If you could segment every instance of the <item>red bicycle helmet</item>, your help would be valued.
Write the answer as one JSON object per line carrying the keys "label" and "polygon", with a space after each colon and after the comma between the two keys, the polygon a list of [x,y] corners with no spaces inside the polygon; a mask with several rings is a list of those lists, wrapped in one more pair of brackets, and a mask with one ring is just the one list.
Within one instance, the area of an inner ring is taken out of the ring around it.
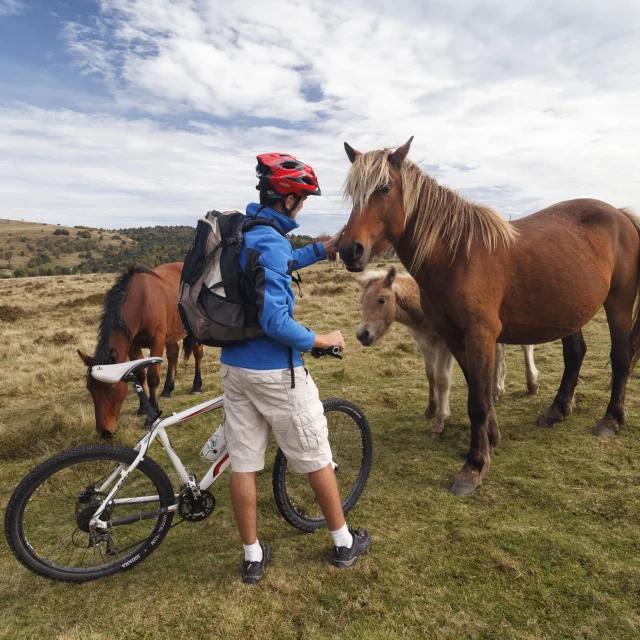
{"label": "red bicycle helmet", "polygon": [[255,187],[260,191],[264,191],[268,197],[275,198],[279,197],[283,198],[290,194],[300,197],[312,195],[321,195],[318,180],[312,167],[291,155],[282,153],[265,153],[257,156],[256,175],[259,179],[259,184]]}

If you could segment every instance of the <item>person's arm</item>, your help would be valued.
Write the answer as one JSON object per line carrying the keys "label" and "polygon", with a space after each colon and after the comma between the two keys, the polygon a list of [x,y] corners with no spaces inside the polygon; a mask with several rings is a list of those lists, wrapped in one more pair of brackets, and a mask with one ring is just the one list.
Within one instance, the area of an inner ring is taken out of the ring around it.
{"label": "person's arm", "polygon": [[287,275],[289,254],[284,251],[281,246],[269,239],[258,243],[254,249],[247,251],[247,266],[251,269],[255,283],[259,323],[267,336],[282,343],[291,348],[302,352],[310,350],[316,341],[316,336],[314,332],[295,321],[289,314],[288,299],[290,295],[289,290],[290,276]]}
{"label": "person's arm", "polygon": [[333,254],[337,253],[339,243],[345,228],[344,225],[333,237],[326,241],[314,243],[293,251],[294,262],[293,269],[300,269],[327,258],[327,254]]}
{"label": "person's arm", "polygon": [[301,248],[293,250],[293,269],[301,269],[327,258],[327,253],[322,242],[317,242]]}

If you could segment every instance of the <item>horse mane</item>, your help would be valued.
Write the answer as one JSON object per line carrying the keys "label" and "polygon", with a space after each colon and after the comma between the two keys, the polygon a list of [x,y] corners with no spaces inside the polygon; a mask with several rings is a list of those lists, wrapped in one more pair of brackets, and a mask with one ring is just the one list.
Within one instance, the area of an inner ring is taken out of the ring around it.
{"label": "horse mane", "polygon": [[131,266],[120,275],[109,291],[105,294],[102,313],[98,333],[98,342],[93,360],[95,364],[105,364],[109,355],[108,343],[111,336],[115,331],[122,331],[130,342],[132,338],[131,333],[122,313],[122,308],[132,280],[136,274],[148,274],[160,278],[158,274],[143,265]]}
{"label": "horse mane", "polygon": [[[451,189],[438,184],[436,180],[422,171],[416,163],[406,159],[401,163],[400,171],[405,217],[405,226],[414,219],[413,243],[415,252],[411,268],[411,272],[430,257],[438,240],[442,241],[453,258],[463,242],[468,257],[473,242],[482,243],[489,251],[494,251],[500,243],[507,247],[517,239],[517,231],[491,208],[473,203]],[[374,192],[390,183],[390,166],[389,157],[393,150],[387,148],[358,155],[352,165],[344,184],[344,198],[351,201],[355,211],[363,211]]]}

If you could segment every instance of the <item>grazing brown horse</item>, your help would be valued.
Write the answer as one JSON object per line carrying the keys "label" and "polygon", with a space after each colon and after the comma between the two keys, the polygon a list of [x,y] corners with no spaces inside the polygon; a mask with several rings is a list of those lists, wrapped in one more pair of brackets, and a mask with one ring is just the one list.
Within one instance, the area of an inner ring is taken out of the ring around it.
{"label": "grazing brown horse", "polygon": [[[185,337],[177,306],[180,277],[183,263],[169,263],[157,267],[154,271],[141,266],[133,267],[121,275],[105,296],[96,350],[94,357],[78,352],[86,367],[101,364],[113,364],[141,358],[143,348],[150,348],[150,355],[162,357],[166,345],[168,370],[162,397],[169,397],[174,388],[179,350],[178,341]],[[128,384],[123,382],[112,385],[98,382],[87,371],[87,388],[93,397],[97,432],[103,436],[115,433],[117,420],[128,391]],[[185,338],[183,345],[185,359],[194,354],[196,366],[195,376],[191,393],[197,394],[202,392],[201,363],[203,355],[203,347]],[[142,381],[147,384],[151,403],[157,409],[161,365],[156,365],[148,368],[148,374],[141,374]]]}
{"label": "grazing brown horse", "polygon": [[562,202],[510,224],[488,207],[473,204],[422,172],[416,164],[406,159],[412,139],[396,150],[376,150],[361,154],[345,143],[345,148],[352,165],[345,183],[345,194],[354,205],[340,245],[341,258],[349,271],[362,271],[370,259],[390,244],[419,284],[422,309],[460,364],[468,383],[468,411],[471,423],[471,444],[468,456],[451,489],[454,494],[470,494],[479,486],[488,470],[492,448],[499,444],[500,435],[493,408],[492,385],[496,343],[535,344],[562,339],[565,369],[556,398],[537,424],[547,428],[571,414],[575,387],[586,349],[581,330],[604,304],[611,336],[612,387],[609,405],[593,431],[596,436],[616,435],[626,418],[624,402],[627,377],[640,356],[640,316],[633,306],[638,293],[640,254],[640,222],[631,212],[588,198]]}

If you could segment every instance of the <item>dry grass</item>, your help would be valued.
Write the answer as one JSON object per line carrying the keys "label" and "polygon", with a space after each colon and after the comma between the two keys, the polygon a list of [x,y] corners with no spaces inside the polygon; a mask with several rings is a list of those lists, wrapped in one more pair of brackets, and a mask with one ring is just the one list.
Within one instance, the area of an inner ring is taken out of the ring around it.
{"label": "dry grass", "polygon": [[[465,390],[461,374],[456,369],[451,418],[441,442],[429,439],[429,425],[421,419],[427,396],[421,357],[403,329],[396,326],[379,346],[365,350],[353,336],[359,317],[357,288],[347,273],[321,265],[304,271],[304,297],[298,302],[299,321],[323,332],[340,326],[348,342],[344,362],[306,360],[323,395],[348,397],[366,410],[374,433],[375,461],[368,488],[350,521],[372,529],[373,552],[352,570],[343,573],[328,566],[329,538],[325,531],[311,536],[300,534],[283,522],[273,504],[269,467],[259,478],[260,538],[273,546],[273,562],[258,588],[246,588],[239,579],[241,553],[229,500],[228,476],[214,486],[218,507],[208,521],[178,527],[151,558],[132,571],[102,581],[79,586],[52,583],[21,569],[0,540],[0,638],[113,639],[172,638],[523,638],[636,638],[640,633],[640,488],[639,386],[635,376],[628,389],[629,422],[618,437],[603,442],[589,435],[607,402],[609,344],[606,324],[600,315],[585,330],[588,348],[574,414],[552,430],[537,430],[532,424],[553,398],[561,376],[561,346],[546,344],[535,350],[542,388],[538,396],[527,395],[520,348],[508,348],[507,392],[498,409],[503,438],[485,485],[468,500],[448,494],[449,486],[467,451],[469,437]],[[0,486],[3,505],[20,478],[41,459],[70,446],[94,441],[92,404],[84,386],[85,370],[74,349],[93,352],[100,298],[114,277],[99,275],[0,282],[1,304],[21,307],[26,314],[12,322],[0,321]],[[196,452],[218,423],[219,415],[209,415],[174,428],[171,434],[175,448],[198,474],[205,472]],[[181,363],[174,397],[161,403],[166,412],[189,407],[192,363]],[[121,416],[117,441],[130,445],[139,435],[135,398],[130,397]],[[219,394],[217,350],[206,350],[203,373],[205,394]],[[164,464],[161,450],[151,455]]]}

